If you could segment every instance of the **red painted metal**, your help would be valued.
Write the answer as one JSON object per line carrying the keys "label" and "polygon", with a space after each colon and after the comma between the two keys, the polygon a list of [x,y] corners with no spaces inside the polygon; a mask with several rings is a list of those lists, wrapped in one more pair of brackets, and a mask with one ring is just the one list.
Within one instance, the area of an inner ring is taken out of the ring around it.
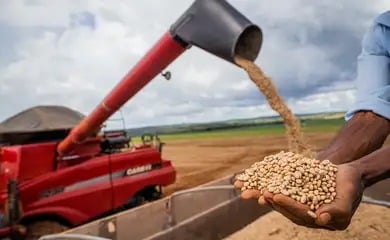
{"label": "red painted metal", "polygon": [[[109,183],[101,183],[91,187],[79,189],[71,192],[62,194],[64,196],[54,196],[41,201],[35,201],[33,204],[26,206],[24,217],[52,214],[61,217],[76,226],[88,222],[93,216],[95,217],[118,207],[123,206],[129,199],[129,197],[153,183],[158,184],[167,185],[173,183],[175,178],[173,166],[167,165],[166,167],[156,170],[139,174],[133,177],[121,178],[113,181],[112,189],[114,194],[113,199],[108,184]],[[108,199],[110,202],[109,206],[107,203]],[[98,199],[98,205],[96,204]]]}
{"label": "red painted metal", "polygon": [[[32,144],[15,146],[5,147],[3,149],[3,159],[1,167],[1,173],[10,178],[18,179],[18,181],[22,182],[47,173],[53,171],[53,160],[55,156],[55,143],[45,143],[43,144]],[[0,186],[0,191],[6,191],[5,186]],[[1,184],[7,184],[2,182]]]}
{"label": "red painted metal", "polygon": [[143,189],[146,187],[156,185],[166,186],[171,184],[175,182],[176,178],[176,171],[169,161],[165,161],[162,168],[144,173],[145,174],[139,174],[128,179],[121,178],[113,182],[114,204],[114,208],[118,207],[124,204],[128,199],[127,195],[128,195],[127,191],[131,191],[132,195]]}
{"label": "red painted metal", "polygon": [[74,147],[82,142],[95,131],[115,112],[141,89],[171,63],[185,51],[184,47],[174,40],[169,32],[164,35],[136,66],[121,81],[94,110],[91,114],[86,117],[79,125],[74,128],[67,138],[62,141],[58,146],[57,151],[60,156],[65,155],[72,151]]}
{"label": "red painted metal", "polygon": [[[97,139],[90,139],[85,143],[85,147],[90,150],[81,151],[83,145],[77,146],[81,152],[90,152],[86,156],[82,156],[73,160],[62,160],[58,162],[54,156],[56,143],[52,142],[17,146],[7,146],[2,148],[0,175],[2,186],[0,197],[0,213],[4,211],[3,207],[7,198],[6,183],[9,178],[23,179],[19,184],[20,198],[23,208],[23,219],[32,217],[52,215],[62,218],[74,226],[80,225],[124,205],[134,194],[147,187],[155,185],[164,186],[174,183],[176,176],[176,172],[170,162],[162,159],[161,154],[154,148],[146,148],[109,155],[105,154],[93,154],[94,145]],[[130,176],[124,174],[128,169],[149,164],[157,167],[152,170]],[[60,162],[77,161],[78,164],[60,167],[56,167]],[[8,227],[0,228],[0,238],[8,235]],[[60,190],[50,196],[43,197],[44,192],[53,189]],[[26,167],[32,168],[30,173]]]}
{"label": "red painted metal", "polygon": [[63,207],[64,206],[55,207],[45,206],[42,208],[34,208],[33,210],[25,212],[24,216],[23,216],[25,219],[37,217],[35,216],[53,216],[53,215],[61,218],[73,225],[75,226],[81,224],[91,218],[87,215],[83,213],[81,209],[68,207],[69,206]]}

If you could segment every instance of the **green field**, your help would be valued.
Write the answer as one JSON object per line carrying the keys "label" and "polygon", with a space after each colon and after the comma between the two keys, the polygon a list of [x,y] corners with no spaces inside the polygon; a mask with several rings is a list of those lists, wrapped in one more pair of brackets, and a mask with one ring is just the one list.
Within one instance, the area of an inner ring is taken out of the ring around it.
{"label": "green field", "polygon": [[[285,130],[283,124],[264,124],[259,126],[236,128],[232,129],[214,130],[204,131],[188,132],[169,134],[164,134],[160,135],[162,140],[179,140],[199,138],[209,138],[232,137],[246,136],[267,135],[271,135],[284,134]],[[304,132],[333,132],[338,130],[344,123],[344,119],[314,119],[312,120],[306,120],[302,123],[302,127]],[[133,140],[137,141],[140,139],[136,138]]]}

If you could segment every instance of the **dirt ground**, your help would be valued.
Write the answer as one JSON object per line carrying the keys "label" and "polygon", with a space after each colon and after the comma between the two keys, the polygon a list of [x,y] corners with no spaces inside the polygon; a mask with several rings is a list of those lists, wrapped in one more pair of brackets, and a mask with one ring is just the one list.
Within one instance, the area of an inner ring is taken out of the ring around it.
{"label": "dirt ground", "polygon": [[[164,190],[166,195],[178,190],[186,189],[192,187],[238,172],[267,155],[277,152],[281,150],[286,150],[287,142],[286,138],[282,135],[264,136],[244,137],[224,138],[184,140],[167,142],[163,152],[163,157],[172,161],[177,171],[177,180],[175,184],[170,186]],[[316,149],[324,147],[334,135],[334,133],[322,134],[306,134]]]}
{"label": "dirt ground", "polygon": [[331,231],[314,229],[310,229],[293,224],[277,212],[271,212],[250,224],[243,229],[226,238],[226,240],[304,240],[308,239],[325,240],[369,240],[373,239],[378,240],[386,240],[390,239],[390,209],[388,208],[373,205],[361,204],[358,209],[353,218],[350,226],[344,231]]}

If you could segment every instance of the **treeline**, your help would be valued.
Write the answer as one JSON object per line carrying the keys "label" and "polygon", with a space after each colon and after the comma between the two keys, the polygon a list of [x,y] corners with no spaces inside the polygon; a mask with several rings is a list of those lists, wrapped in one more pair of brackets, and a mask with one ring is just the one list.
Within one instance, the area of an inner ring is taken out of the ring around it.
{"label": "treeline", "polygon": [[258,123],[219,123],[201,124],[197,125],[177,126],[176,127],[172,126],[148,127],[143,128],[131,129],[127,130],[130,136],[139,136],[145,133],[158,134],[169,134],[188,133],[192,133],[210,131],[226,130],[252,127],[270,125],[282,125],[283,121],[279,120],[275,120],[277,121]]}
{"label": "treeline", "polygon": [[[282,125],[283,123],[282,119],[277,116],[273,116],[269,117],[264,117],[245,119],[236,119],[224,121],[217,122],[203,123],[179,124],[156,126],[142,127],[138,128],[126,129],[129,136],[140,136],[145,133],[154,134],[156,133],[160,135],[163,134],[191,133],[234,129],[262,126]],[[344,113],[318,113],[316,114],[306,114],[298,115],[302,125],[306,125],[306,123],[318,122],[320,124],[324,121],[326,122],[331,119],[341,119]]]}

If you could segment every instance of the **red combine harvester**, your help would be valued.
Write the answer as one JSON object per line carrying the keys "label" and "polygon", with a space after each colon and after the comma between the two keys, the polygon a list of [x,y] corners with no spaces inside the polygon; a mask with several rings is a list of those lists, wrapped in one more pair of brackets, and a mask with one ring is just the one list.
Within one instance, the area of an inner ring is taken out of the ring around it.
{"label": "red combine harvester", "polygon": [[26,227],[28,237],[61,231],[113,213],[137,206],[146,201],[158,200],[162,195],[161,187],[174,183],[175,179],[175,170],[169,161],[161,159],[161,144],[158,140],[154,145],[149,140],[138,146],[130,146],[131,139],[127,137],[125,132],[115,132],[107,134],[97,132],[93,134],[67,154],[63,155],[58,155],[56,150],[58,143],[66,137],[69,131],[80,121],[84,118],[81,114],[64,107],[54,106],[39,106],[27,110],[3,122],[0,126],[0,142],[2,142],[0,157],[1,165],[1,174],[0,187],[2,192],[1,197],[1,236],[9,235],[11,229],[23,230],[20,226]]}
{"label": "red combine harvester", "polygon": [[[1,209],[0,236],[13,235],[30,239],[46,234],[53,233],[88,222],[122,209],[137,205],[145,199],[152,200],[161,197],[161,186],[172,184],[175,180],[175,170],[169,161],[161,159],[161,145],[153,146],[148,144],[122,151],[129,141],[125,134],[121,133],[107,135],[99,133],[101,126],[132,97],[184,52],[192,46],[196,46],[222,59],[234,64],[234,57],[238,56],[254,61],[257,57],[262,45],[262,30],[250,21],[224,0],[196,0],[149,51],[88,116],[83,117],[76,112],[60,107],[46,107],[34,108],[3,123],[0,129],[5,145],[1,147],[0,161],[1,165],[1,177],[0,184],[2,193],[0,201]],[[37,122],[32,119],[39,118]]]}

